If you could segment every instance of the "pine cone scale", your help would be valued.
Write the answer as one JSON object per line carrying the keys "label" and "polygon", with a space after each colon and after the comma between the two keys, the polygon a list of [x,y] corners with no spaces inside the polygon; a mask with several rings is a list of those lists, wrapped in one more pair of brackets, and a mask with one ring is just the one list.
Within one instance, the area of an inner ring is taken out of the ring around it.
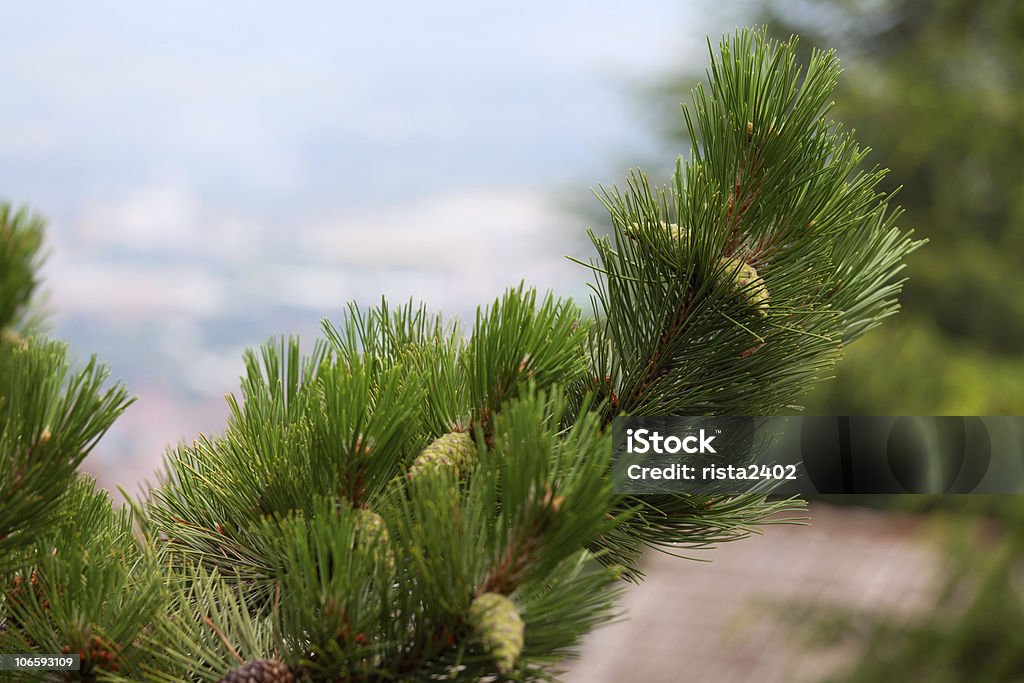
{"label": "pine cone scale", "polygon": [[415,459],[409,470],[409,477],[414,478],[430,471],[451,470],[457,475],[467,472],[472,466],[475,460],[476,452],[476,447],[471,436],[465,432],[449,432],[430,443]]}
{"label": "pine cone scale", "polygon": [[295,683],[295,676],[285,664],[276,659],[261,659],[247,662],[226,674],[218,683]]}

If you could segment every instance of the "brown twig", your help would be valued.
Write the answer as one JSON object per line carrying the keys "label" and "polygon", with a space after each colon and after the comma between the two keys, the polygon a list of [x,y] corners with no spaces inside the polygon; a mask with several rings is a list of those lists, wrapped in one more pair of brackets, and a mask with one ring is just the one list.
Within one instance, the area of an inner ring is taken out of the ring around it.
{"label": "brown twig", "polygon": [[668,372],[668,367],[663,365],[663,357],[669,344],[677,335],[683,326],[692,303],[693,297],[693,292],[689,291],[684,302],[680,307],[671,323],[663,329],[653,354],[646,366],[637,389],[624,396],[619,396],[619,404],[629,410],[649,388],[656,381]]}
{"label": "brown twig", "polygon": [[539,546],[538,539],[532,534],[528,534],[518,543],[513,543],[508,546],[500,561],[485,581],[481,583],[475,592],[476,596],[491,592],[506,594],[512,591],[518,584],[523,573],[532,562],[534,553]]}
{"label": "brown twig", "polygon": [[231,655],[235,657],[240,664],[244,664],[245,660],[241,657],[232,645],[228,641],[224,634],[216,625],[208,615],[204,615],[203,620],[215,633],[217,635],[228,650]]}
{"label": "brown twig", "polygon": [[[729,229],[729,236],[726,242],[725,255],[732,256],[743,242],[743,237],[740,233],[741,224],[746,213],[756,199],[763,183],[763,165],[760,148],[756,148],[746,165],[742,162],[737,164],[733,190],[729,197],[726,218]],[[752,178],[748,183],[743,171],[748,168]]]}
{"label": "brown twig", "polygon": [[492,592],[507,594],[513,591],[521,581],[523,574],[534,560],[540,547],[540,539],[555,521],[555,517],[564,503],[564,496],[557,495],[551,485],[546,485],[543,494],[536,490],[533,494],[533,504],[529,510],[535,513],[526,517],[527,524],[515,541],[508,544],[501,558],[489,575],[478,587],[474,593],[477,597],[485,593]]}

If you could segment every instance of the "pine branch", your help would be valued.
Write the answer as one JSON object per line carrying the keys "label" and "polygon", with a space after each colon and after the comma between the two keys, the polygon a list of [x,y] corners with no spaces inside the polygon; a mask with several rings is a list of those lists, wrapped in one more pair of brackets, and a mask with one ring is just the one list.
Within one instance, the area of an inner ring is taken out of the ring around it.
{"label": "pine branch", "polygon": [[4,592],[0,628],[0,651],[11,652],[75,653],[81,655],[81,675],[85,681],[104,672],[136,673],[140,662],[148,658],[148,653],[139,647],[138,639],[153,621],[164,617],[163,580],[153,555],[140,548],[133,534],[133,521],[129,511],[114,512],[107,494],[95,491],[93,481],[80,478],[61,499],[58,518],[52,526],[36,538],[31,548],[20,554],[17,568],[10,572],[0,572],[0,585]]}
{"label": "pine branch", "polygon": [[[769,41],[763,31],[743,31],[721,42],[718,56],[712,53],[708,91],[699,85],[693,92],[693,108],[683,107],[686,126],[695,145],[688,160],[680,159],[670,187],[655,190],[641,172],[631,175],[626,192],[606,188],[601,197],[612,218],[612,239],[591,236],[598,253],[594,302],[598,320],[589,344],[592,371],[601,396],[610,400],[605,421],[620,413],[636,415],[777,414],[790,408],[813,383],[828,375],[844,346],[894,312],[901,282],[895,279],[907,254],[920,245],[893,226],[898,213],[888,211],[888,199],[874,189],[885,173],[859,170],[866,154],[840,126],[826,118],[840,70],[833,53],[814,52],[806,74],[797,67],[793,45]],[[615,510],[634,513],[624,525],[592,547],[606,549],[606,561],[624,564],[630,577],[640,576],[635,562],[644,545],[698,548],[742,537],[792,503],[768,503],[756,496],[731,499],[662,496],[618,500]]]}
{"label": "pine branch", "polygon": [[0,331],[10,341],[16,341],[22,338],[35,327],[37,322],[30,317],[30,306],[38,287],[38,272],[43,260],[41,253],[43,237],[44,221],[39,216],[31,214],[25,206],[17,210],[7,202],[0,202]]}
{"label": "pine branch", "polygon": [[70,374],[64,345],[32,338],[23,345],[7,346],[0,343],[0,470],[4,475],[0,480],[0,572],[8,568],[7,560],[31,544],[53,521],[53,514],[73,479],[75,469],[123,410],[131,403],[124,388],[118,385],[104,390],[107,371],[93,359],[78,374]]}
{"label": "pine branch", "polygon": [[[832,53],[815,53],[805,74],[796,66],[792,45],[767,41],[763,31],[743,31],[723,41],[710,66],[708,90],[698,87],[683,117],[696,145],[666,188],[656,188],[639,172],[599,196],[610,213],[612,235],[595,237],[593,317],[585,318],[573,303],[518,286],[478,311],[469,337],[420,306],[349,308],[340,324],[324,322],[325,339],[303,356],[297,338],[275,339],[246,354],[240,394],[228,398],[230,417],[222,435],[202,436],[169,452],[158,485],[121,513],[83,480],[62,497],[78,463],[128,402],[122,388],[103,390],[105,374],[95,363],[70,376],[61,346],[19,337],[0,341],[0,508],[0,650],[81,651],[88,675],[112,680],[235,681],[263,675],[283,681],[548,680],[585,633],[611,617],[622,579],[640,580],[639,556],[649,546],[682,553],[744,538],[764,524],[792,522],[799,501],[768,501],[764,495],[617,496],[611,491],[609,422],[617,415],[772,415],[791,407],[808,387],[828,373],[845,345],[895,311],[903,258],[919,245],[897,228],[889,197],[875,190],[884,172],[860,168],[867,152],[827,116],[839,69]],[[0,261],[13,253],[23,266],[0,299],[0,323],[19,319],[31,292],[38,223],[4,209]]]}

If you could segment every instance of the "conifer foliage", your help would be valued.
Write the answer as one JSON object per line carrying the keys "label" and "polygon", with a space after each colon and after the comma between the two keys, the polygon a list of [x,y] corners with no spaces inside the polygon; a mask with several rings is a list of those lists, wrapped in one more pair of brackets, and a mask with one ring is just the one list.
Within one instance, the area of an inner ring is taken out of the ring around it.
{"label": "conifer foliage", "polygon": [[714,495],[623,497],[611,490],[609,424],[616,415],[772,414],[790,407],[813,382],[826,376],[844,346],[896,310],[897,274],[915,243],[894,227],[887,197],[874,189],[883,172],[859,170],[866,152],[826,116],[839,69],[833,54],[816,54],[806,74],[796,68],[791,45],[769,42],[761,31],[742,31],[723,41],[709,71],[710,90],[697,89],[684,118],[697,144],[667,187],[655,189],[641,173],[602,194],[613,226],[610,237],[593,236],[593,313],[520,285],[480,310],[470,331],[412,304],[361,309],[353,305],[304,355],[296,338],[278,338],[245,355],[245,372],[224,432],[169,451],[159,483],[120,512],[73,469],[128,402],[122,387],[103,389],[104,372],[93,362],[76,376],[67,369],[62,346],[22,334],[17,324],[31,293],[41,225],[26,214],[2,210],[0,379],[0,652],[74,652],[82,655],[81,680],[320,681],[530,680],[550,678],[585,633],[612,616],[622,581],[642,579],[639,558],[645,547],[702,548],[742,538],[795,502]]}

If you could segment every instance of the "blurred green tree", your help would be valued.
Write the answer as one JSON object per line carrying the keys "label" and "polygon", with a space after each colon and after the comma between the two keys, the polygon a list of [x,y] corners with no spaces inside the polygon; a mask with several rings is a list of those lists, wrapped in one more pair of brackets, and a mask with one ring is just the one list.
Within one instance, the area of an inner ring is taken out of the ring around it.
{"label": "blurred green tree", "polygon": [[[1024,414],[1024,200],[1024,4],[1018,0],[940,0],[928,3],[922,0],[803,0],[799,2],[759,1],[750,23],[765,23],[774,35],[800,34],[803,60],[815,46],[834,45],[845,69],[832,113],[872,148],[872,161],[893,171],[879,186],[891,192],[903,185],[898,198],[906,212],[902,221],[931,243],[909,259],[902,315],[850,348],[837,368],[837,381],[823,384],[806,401],[810,412],[852,414]],[[883,615],[841,615],[830,609],[824,619],[804,624],[820,630],[830,620],[852,637],[861,634],[866,655],[832,681],[871,683],[875,681],[1000,682],[1024,680],[1024,647],[1020,574],[1024,548],[1024,508],[1016,497],[980,496],[953,498],[858,499],[857,503],[910,506],[935,513],[946,552],[947,579],[929,613],[913,623]],[[674,119],[688,78],[661,83],[658,96],[671,105]]]}
{"label": "blurred green tree", "polygon": [[[800,34],[804,61],[814,46],[834,46],[845,67],[833,114],[872,148],[871,161],[893,171],[879,186],[889,192],[904,184],[898,199],[907,212],[901,222],[932,243],[909,260],[904,315],[850,349],[837,370],[837,381],[824,384],[806,401],[811,412],[859,414],[1019,414],[1024,412],[1024,257],[1024,38],[1024,4],[1016,0],[996,0],[981,3],[970,0],[882,0],[866,3],[843,0],[806,0],[799,2],[761,1],[748,21],[765,22],[774,35]],[[678,140],[678,107],[693,78],[683,74],[656,87],[673,124],[670,139]]]}

